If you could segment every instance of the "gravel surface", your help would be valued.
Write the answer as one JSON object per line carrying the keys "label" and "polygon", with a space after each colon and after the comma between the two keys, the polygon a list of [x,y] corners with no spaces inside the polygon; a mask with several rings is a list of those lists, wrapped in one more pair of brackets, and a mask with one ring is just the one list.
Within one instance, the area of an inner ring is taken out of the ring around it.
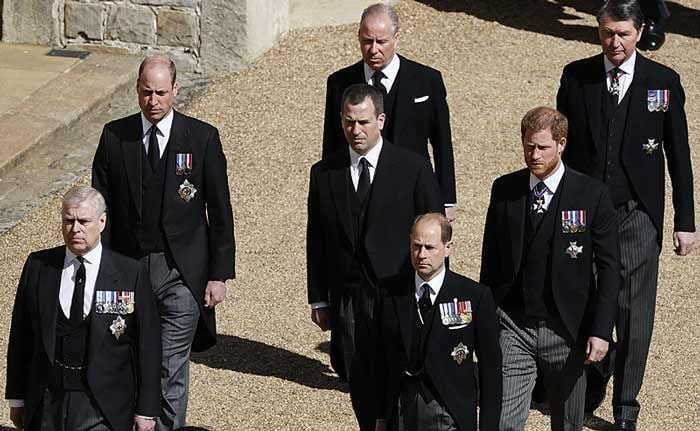
{"label": "gravel surface", "polygon": [[[335,70],[359,59],[355,25],[292,32],[248,70],[212,82],[206,94],[188,108],[188,112],[219,127],[227,158],[236,223],[238,279],[229,283],[229,298],[218,309],[219,346],[193,357],[189,423],[212,430],[352,430],[355,424],[346,388],[338,383],[328,364],[327,337],[310,322],[305,283],[305,210],[309,168],[320,156],[326,76]],[[491,181],[498,175],[523,167],[519,144],[519,120],[527,110],[537,105],[553,105],[562,67],[570,61],[599,52],[589,2],[570,0],[529,2],[526,10],[518,0],[483,0],[419,2],[403,0],[398,8],[402,21],[400,53],[443,71],[452,115],[459,203],[453,269],[474,278],[478,277],[481,238]],[[700,429],[696,422],[700,416],[698,324],[696,308],[700,298],[696,284],[700,274],[699,254],[680,259],[672,254],[671,233],[667,228],[661,262],[655,331],[641,400],[640,430]],[[674,68],[684,78],[694,171],[699,172],[700,88],[698,61],[700,54],[700,0],[677,0],[669,4],[674,15],[666,46],[649,56]],[[32,250],[60,244],[58,198],[53,198],[0,238],[0,255],[6,277],[0,283],[6,294],[0,300],[6,312],[0,320],[0,333],[8,334],[13,295],[25,256]],[[608,429],[612,416],[609,397],[588,429]],[[532,410],[527,430],[549,430],[549,418]],[[0,423],[10,425],[6,414]],[[3,338],[0,350],[7,349]]]}

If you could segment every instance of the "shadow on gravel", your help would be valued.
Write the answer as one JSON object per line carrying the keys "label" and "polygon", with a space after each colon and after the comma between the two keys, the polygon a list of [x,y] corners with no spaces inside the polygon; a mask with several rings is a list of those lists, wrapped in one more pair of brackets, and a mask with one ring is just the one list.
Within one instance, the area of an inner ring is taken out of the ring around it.
{"label": "shadow on gravel", "polygon": [[[566,0],[550,1],[546,0],[530,1],[524,6],[522,0],[416,0],[439,11],[450,12],[462,12],[487,21],[493,21],[509,27],[553,36],[567,40],[574,40],[598,45],[597,29],[592,26],[574,23],[580,17],[565,12],[563,8],[568,7],[587,14],[595,15],[603,1],[577,0]],[[700,10],[690,8],[667,0],[666,4],[671,14],[667,27],[667,32],[679,34],[690,37],[700,38]],[[563,24],[560,20],[568,21]]]}
{"label": "shadow on gravel", "polygon": [[276,377],[315,389],[327,389],[348,392],[347,385],[339,381],[331,369],[322,362],[278,347],[272,346],[256,341],[229,335],[218,335],[218,344],[204,353],[192,353],[191,358],[193,362],[214,368],[235,371],[248,374]]}

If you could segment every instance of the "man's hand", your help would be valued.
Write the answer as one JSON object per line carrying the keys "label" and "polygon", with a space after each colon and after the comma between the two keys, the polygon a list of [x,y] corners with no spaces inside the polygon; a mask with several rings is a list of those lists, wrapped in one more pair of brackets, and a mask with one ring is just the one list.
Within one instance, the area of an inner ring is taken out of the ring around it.
{"label": "man's hand", "polygon": [[226,286],[225,282],[217,280],[210,280],[207,284],[205,291],[204,302],[206,307],[210,308],[214,308],[218,304],[224,301],[226,294]]}
{"label": "man's hand", "polygon": [[322,331],[326,331],[330,328],[329,315],[329,307],[322,307],[315,309],[311,310],[311,316],[312,320]]}
{"label": "man's hand", "polygon": [[674,250],[676,254],[680,256],[684,256],[688,254],[693,250],[695,241],[695,236],[694,232],[674,232],[673,236]]}
{"label": "man's hand", "polygon": [[593,336],[588,338],[586,350],[587,357],[583,363],[588,364],[601,361],[605,356],[607,354],[609,346],[609,342],[603,339]]}
{"label": "man's hand", "polygon": [[457,214],[457,210],[456,206],[452,206],[448,207],[444,208],[445,215],[448,221],[451,223],[456,220]]}
{"label": "man's hand", "polygon": [[138,416],[134,416],[134,424],[133,431],[152,431],[155,429],[156,421],[152,419],[148,419]]}
{"label": "man's hand", "polygon": [[375,426],[375,431],[386,431],[386,421],[383,419],[376,419]]}
{"label": "man's hand", "polygon": [[24,429],[24,407],[10,407],[10,419],[17,429]]}

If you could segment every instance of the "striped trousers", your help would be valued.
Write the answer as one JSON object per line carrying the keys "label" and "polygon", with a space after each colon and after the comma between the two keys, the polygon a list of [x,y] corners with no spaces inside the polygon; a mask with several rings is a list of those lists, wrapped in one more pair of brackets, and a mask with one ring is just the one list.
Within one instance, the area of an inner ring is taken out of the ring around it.
{"label": "striped trousers", "polygon": [[652,334],[655,310],[659,257],[658,233],[649,216],[633,203],[617,210],[623,285],[619,295],[618,312],[616,323],[617,349],[614,375],[613,412],[615,419],[637,420],[640,408],[637,398],[642,385]]}
{"label": "striped trousers", "polygon": [[500,342],[503,358],[503,401],[499,430],[504,431],[521,431],[525,428],[538,369],[541,371],[551,408],[551,429],[571,431],[583,429],[585,391],[586,383],[584,373],[585,343],[575,343],[567,333],[562,324],[556,321],[541,321],[534,325],[527,325],[514,313],[508,314],[499,308],[497,311],[501,321]]}

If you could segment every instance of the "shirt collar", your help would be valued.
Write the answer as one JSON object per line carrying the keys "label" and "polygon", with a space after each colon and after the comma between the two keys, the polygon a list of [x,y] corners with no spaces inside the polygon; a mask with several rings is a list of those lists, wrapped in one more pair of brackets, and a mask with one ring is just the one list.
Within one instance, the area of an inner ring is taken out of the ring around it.
{"label": "shirt collar", "polygon": [[351,166],[356,168],[359,163],[359,159],[362,157],[366,158],[372,167],[376,169],[378,163],[378,159],[383,145],[383,140],[380,135],[379,141],[368,153],[363,156],[354,151],[350,145],[348,145],[350,157]]}
{"label": "shirt collar", "polygon": [[[400,64],[400,60],[398,54],[395,53],[391,61],[381,70],[388,79],[392,82],[394,81],[398,73]],[[365,78],[365,82],[369,82],[370,78],[374,75],[375,71],[363,62],[364,74]]]}
{"label": "shirt collar", "polygon": [[428,284],[436,296],[437,296],[444,281],[445,276],[446,272],[444,265],[440,272],[434,276],[431,280],[427,281],[427,282],[421,278],[417,272],[414,273],[414,277],[415,289],[416,295],[423,293],[419,291],[421,287],[424,283]]}
{"label": "shirt collar", "polygon": [[553,173],[548,177],[544,180],[541,180],[531,173],[530,174],[530,178],[529,185],[531,191],[535,186],[535,185],[541,181],[543,181],[549,191],[553,194],[555,193],[562,178],[565,170],[564,163],[560,160],[559,165]]}
{"label": "shirt collar", "polygon": [[[98,263],[101,257],[102,251],[102,247],[101,242],[98,242],[96,246],[91,250],[87,253],[83,255],[85,262],[92,264]],[[64,268],[72,264],[77,257],[67,246],[65,249]]]}
{"label": "shirt collar", "polygon": [[[626,75],[630,75],[630,76],[634,74],[635,65],[636,61],[636,49],[629,58],[619,66],[619,69],[623,71]],[[605,71],[607,76],[610,72],[610,71],[616,67],[607,57],[608,56],[603,55]]]}
{"label": "shirt collar", "polygon": [[[169,113],[158,122],[157,125],[158,129],[163,136],[169,136],[173,121],[174,115],[174,109],[171,109]],[[145,137],[149,132],[153,124],[146,119],[145,115],[141,112],[142,127],[143,133],[142,137]]]}

